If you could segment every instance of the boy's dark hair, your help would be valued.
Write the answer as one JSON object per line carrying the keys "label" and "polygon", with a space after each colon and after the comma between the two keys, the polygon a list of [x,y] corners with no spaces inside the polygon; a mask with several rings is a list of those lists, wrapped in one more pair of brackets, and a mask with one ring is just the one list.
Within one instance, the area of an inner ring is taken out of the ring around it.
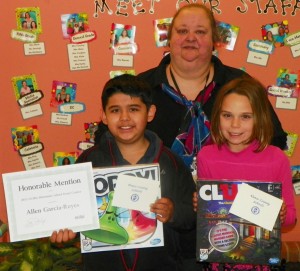
{"label": "boy's dark hair", "polygon": [[120,93],[128,95],[131,97],[137,97],[141,99],[141,100],[146,106],[148,110],[153,103],[152,101],[153,97],[152,89],[148,83],[142,79],[136,76],[127,74],[121,75],[110,79],[104,86],[101,99],[102,103],[103,111],[106,108],[109,98],[116,93]]}

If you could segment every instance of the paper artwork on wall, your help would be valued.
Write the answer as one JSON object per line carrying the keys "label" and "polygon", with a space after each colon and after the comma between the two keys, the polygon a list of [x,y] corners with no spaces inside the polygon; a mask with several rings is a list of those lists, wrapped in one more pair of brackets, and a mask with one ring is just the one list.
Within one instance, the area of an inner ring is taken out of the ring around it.
{"label": "paper artwork on wall", "polygon": [[54,152],[53,155],[53,166],[62,166],[66,165],[75,164],[76,161],[78,156],[79,156],[79,152]]}
{"label": "paper artwork on wall", "polygon": [[292,174],[292,179],[294,190],[296,195],[300,195],[300,165],[293,165],[295,166],[291,166]]}
{"label": "paper artwork on wall", "polygon": [[23,162],[26,169],[27,170],[46,167],[42,154],[44,147],[42,142],[40,142],[39,133],[36,124],[31,126],[23,126],[11,128],[11,133],[14,149],[14,150],[18,152],[21,157]]}
{"label": "paper artwork on wall", "polygon": [[222,47],[228,50],[234,50],[234,47],[238,36],[239,30],[240,28],[237,26],[223,22],[218,21],[217,24],[217,29],[219,36],[220,39],[218,43],[218,46]]}
{"label": "paper artwork on wall", "polygon": [[275,22],[264,25],[261,27],[262,37],[264,41],[268,41],[274,44],[275,48],[281,47],[285,45],[284,40],[289,32],[288,22],[289,21],[285,20],[280,22]]}
{"label": "paper artwork on wall", "polygon": [[52,83],[50,106],[56,108],[61,104],[65,103],[69,103],[75,101],[77,88],[77,84],[75,83],[70,82],[66,82],[54,80]]}
{"label": "paper artwork on wall", "polygon": [[110,71],[109,75],[111,79],[112,78],[113,78],[120,75],[125,74],[135,75],[136,74],[134,69],[130,69],[126,70],[118,70]]}
{"label": "paper artwork on wall", "polygon": [[112,23],[111,28],[110,48],[113,49],[114,54],[128,55],[135,54],[136,54],[137,50],[137,44],[136,46],[135,40],[136,26],[131,25],[127,25],[115,23]]}
{"label": "paper artwork on wall", "polygon": [[169,28],[173,18],[162,18],[164,19],[159,19],[153,20],[154,28],[154,35],[155,43],[157,47],[164,47],[168,46],[168,34]]}
{"label": "paper artwork on wall", "polygon": [[43,98],[44,96],[42,91],[38,89],[36,78],[35,74],[27,74],[29,75],[16,76],[11,78],[12,83],[14,92],[18,103],[21,108],[21,111],[23,119],[26,119],[42,115],[42,110],[40,105],[35,103]]}
{"label": "paper artwork on wall", "polygon": [[287,149],[283,151],[285,152],[287,156],[291,157],[293,155],[296,145],[298,138],[298,134],[297,134],[290,132],[286,131],[288,135],[287,136]]}
{"label": "paper artwork on wall", "polygon": [[61,15],[61,21],[63,36],[66,39],[75,34],[89,30],[88,19],[88,15],[85,13],[74,13],[72,14],[65,14]]}
{"label": "paper artwork on wall", "polygon": [[38,34],[42,33],[41,17],[40,13],[40,9],[37,7],[26,7],[22,8],[17,8],[15,12],[16,12],[17,28],[18,30],[22,30],[29,31],[33,33],[38,33]]}

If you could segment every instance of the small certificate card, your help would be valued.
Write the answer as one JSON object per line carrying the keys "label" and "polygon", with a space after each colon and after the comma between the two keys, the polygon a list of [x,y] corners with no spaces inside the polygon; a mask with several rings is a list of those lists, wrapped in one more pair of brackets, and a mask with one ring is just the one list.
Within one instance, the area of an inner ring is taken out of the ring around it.
{"label": "small certificate card", "polygon": [[243,183],[239,188],[238,192],[233,203],[229,212],[240,217],[245,219],[253,223],[270,231],[272,231],[282,204],[282,200],[247,184]]}
{"label": "small certificate card", "polygon": [[156,181],[150,181],[144,178],[136,177],[128,175],[122,174],[118,177],[115,189],[113,198],[112,205],[113,206],[146,212],[150,212],[150,205],[155,202],[155,200],[159,198],[160,192],[160,183]]}
{"label": "small certificate card", "polygon": [[92,167],[91,163],[78,164],[26,171],[12,173],[2,174],[9,222],[10,242],[19,241],[50,236],[54,230],[69,228],[76,232],[81,231],[99,228],[99,224],[97,206],[94,184]]}

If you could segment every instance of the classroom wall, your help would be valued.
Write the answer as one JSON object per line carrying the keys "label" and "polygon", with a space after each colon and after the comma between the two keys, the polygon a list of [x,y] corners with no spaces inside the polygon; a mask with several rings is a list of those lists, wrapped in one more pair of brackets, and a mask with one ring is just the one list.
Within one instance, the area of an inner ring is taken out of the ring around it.
{"label": "classroom wall", "polygon": [[[138,51],[134,57],[133,67],[125,69],[133,69],[138,73],[157,65],[167,48],[162,47],[158,48],[154,41],[153,20],[172,17],[177,8],[189,1],[163,0],[122,1],[118,0],[104,1],[84,0],[52,0],[43,1],[31,0],[25,1],[15,0],[6,2],[2,7],[1,34],[0,50],[2,67],[0,72],[1,84],[1,102],[0,167],[1,173],[15,172],[25,170],[21,157],[13,148],[11,133],[13,127],[37,125],[41,142],[45,145],[42,154],[47,167],[53,166],[53,153],[78,151],[77,142],[84,140],[84,123],[88,122],[99,121],[101,108],[100,101],[101,90],[104,84],[109,78],[109,71],[124,69],[112,65],[112,52],[109,48],[110,33],[111,23],[117,23],[137,26],[135,41],[138,46]],[[261,26],[273,22],[288,20],[290,33],[299,31],[300,2],[295,0],[291,1],[276,0],[238,1],[217,0],[219,1],[197,1],[212,7],[217,20],[241,27],[233,52],[222,48],[218,50],[219,56],[223,62],[234,67],[243,68],[250,74],[258,78],[266,85],[275,84],[279,68],[287,68],[292,71],[299,71],[299,57],[294,59],[288,46],[276,48],[269,58],[267,66],[263,66],[247,63],[248,48],[247,43],[249,39],[256,39],[261,40]],[[97,33],[96,39],[88,44],[91,69],[86,70],[71,71],[69,65],[67,46],[71,41],[62,37],[61,14],[79,13],[88,13],[89,28]],[[11,31],[17,27],[15,11],[17,7],[40,7],[42,31],[37,41],[45,44],[45,55],[25,56],[24,51],[24,42],[16,40],[11,37]],[[84,103],[86,108],[84,112],[72,115],[72,124],[67,126],[50,124],[51,112],[57,112],[56,108],[50,107],[51,90],[53,80],[77,83],[77,90],[76,101]],[[12,86],[11,77],[35,74],[37,81],[38,89],[42,91],[44,96],[39,102],[44,113],[40,116],[23,120]],[[294,110],[280,109],[275,109],[285,130],[300,134],[299,109]],[[283,240],[299,240],[300,232],[300,223],[296,227],[287,230],[283,235]],[[1,177],[0,188],[0,219],[7,221],[3,187]],[[300,147],[297,143],[295,151],[289,159],[292,165],[299,165]],[[96,9],[95,3],[101,4],[105,1],[112,12],[112,15],[106,6],[103,13]],[[300,218],[300,196],[295,196],[298,212]],[[138,4],[137,11],[145,10],[134,14],[133,4]],[[275,108],[276,97],[270,96],[270,100]],[[97,12],[97,17],[92,16]]]}

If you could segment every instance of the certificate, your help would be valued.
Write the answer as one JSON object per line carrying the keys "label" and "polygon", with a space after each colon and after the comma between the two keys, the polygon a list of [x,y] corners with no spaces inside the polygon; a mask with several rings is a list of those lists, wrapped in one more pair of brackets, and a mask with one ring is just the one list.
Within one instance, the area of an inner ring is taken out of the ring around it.
{"label": "certificate", "polygon": [[239,188],[238,192],[233,203],[229,212],[247,220],[253,223],[270,231],[272,231],[280,210],[283,201],[280,199],[247,184],[243,183]]}
{"label": "certificate", "polygon": [[150,205],[154,203],[159,197],[160,193],[160,183],[156,181],[150,181],[144,178],[138,177],[123,174],[119,174],[116,185],[112,202],[112,206],[113,206],[146,212],[150,212]]}
{"label": "certificate", "polygon": [[94,187],[93,172],[91,163],[86,163],[62,166],[11,173],[2,174],[6,201],[9,225],[10,241],[19,241],[50,236],[54,230],[67,228],[71,229],[75,232],[99,228],[99,224],[95,191]]}

